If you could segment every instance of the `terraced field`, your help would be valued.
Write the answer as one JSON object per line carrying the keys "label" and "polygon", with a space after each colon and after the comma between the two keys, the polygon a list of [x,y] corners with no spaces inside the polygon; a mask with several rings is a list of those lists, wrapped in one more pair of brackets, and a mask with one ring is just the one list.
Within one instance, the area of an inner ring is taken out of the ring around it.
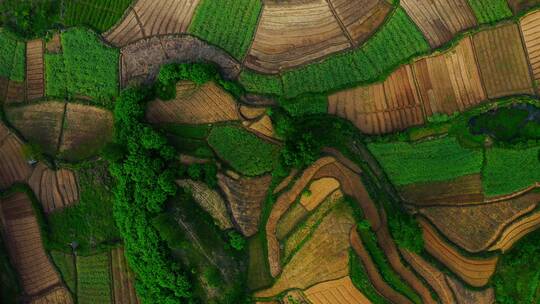
{"label": "terraced field", "polygon": [[521,29],[525,45],[532,71],[534,80],[538,83],[540,80],[540,18],[540,12],[538,11],[532,13],[521,19],[520,24]]}
{"label": "terraced field", "polygon": [[18,182],[23,182],[29,177],[32,172],[32,168],[27,162],[26,157],[23,152],[23,144],[19,138],[8,130],[3,123],[0,123],[0,166],[3,170],[0,170],[0,189],[6,189]]}
{"label": "terraced field", "polygon": [[32,174],[28,180],[29,185],[42,205],[44,212],[47,213],[72,205],[79,200],[79,193],[76,176],[74,172],[68,169],[52,170],[40,162],[33,170]]}
{"label": "terraced field", "polygon": [[27,86],[26,90],[27,92],[27,100],[31,100],[38,99],[43,97],[45,93],[44,82],[44,42],[40,39],[27,42],[26,53],[26,64]]}

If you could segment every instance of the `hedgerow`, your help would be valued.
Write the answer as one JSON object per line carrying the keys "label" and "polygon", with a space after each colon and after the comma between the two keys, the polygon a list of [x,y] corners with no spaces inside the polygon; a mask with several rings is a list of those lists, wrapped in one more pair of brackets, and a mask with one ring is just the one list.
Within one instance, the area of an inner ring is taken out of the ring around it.
{"label": "hedgerow", "polygon": [[0,77],[4,77],[16,81],[24,81],[25,77],[25,43],[16,38],[14,35],[4,30],[0,29]]}
{"label": "hedgerow", "polygon": [[196,10],[188,32],[205,40],[210,43],[220,47],[240,61],[244,58],[252,40],[255,32],[259,15],[262,8],[262,4],[261,0],[237,0],[233,1],[223,0],[202,0],[199,4]]}
{"label": "hedgerow", "polygon": [[510,9],[506,0],[468,0],[471,7],[477,19],[479,24],[487,24],[496,22],[505,19],[512,17],[512,13]]}
{"label": "hedgerow", "polygon": [[65,12],[63,15],[63,21],[66,26],[75,26],[84,25],[94,29],[100,32],[104,32],[113,26],[122,16],[127,7],[131,4],[132,0],[85,0],[81,1],[77,0],[64,1],[65,8]]}

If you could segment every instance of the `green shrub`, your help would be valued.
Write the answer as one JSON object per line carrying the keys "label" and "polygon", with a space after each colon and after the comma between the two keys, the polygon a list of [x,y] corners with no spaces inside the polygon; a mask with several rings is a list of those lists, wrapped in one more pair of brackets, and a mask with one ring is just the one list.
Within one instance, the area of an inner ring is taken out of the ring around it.
{"label": "green shrub", "polygon": [[275,165],[279,151],[279,147],[261,139],[255,135],[239,127],[233,126],[215,126],[210,133],[208,138],[208,142],[220,158],[224,160],[235,170],[244,175],[251,176],[257,176],[271,171]]}
{"label": "green shrub", "polygon": [[188,32],[203,39],[210,43],[220,47],[240,61],[244,58],[252,40],[256,29],[259,14],[262,8],[262,4],[261,0],[237,0],[233,1],[221,0],[202,0],[197,7],[190,26]]}
{"label": "green shrub", "polygon": [[64,1],[65,9],[63,21],[67,26],[79,26],[83,25],[94,29],[100,32],[104,32],[113,26],[122,16],[124,12],[133,0],[84,0],[67,0],[69,1]]}
{"label": "green shrub", "polygon": [[477,19],[479,24],[483,24],[494,23],[498,21],[512,17],[512,13],[510,9],[506,0],[468,0],[475,15]]}
{"label": "green shrub", "polygon": [[466,149],[460,146],[454,137],[447,137],[419,143],[393,142],[385,143],[372,143],[367,146],[377,159],[392,182],[396,185],[404,185],[413,183],[441,181],[447,180],[461,176],[480,172],[484,155],[479,151]]}
{"label": "green shrub", "polygon": [[235,231],[232,231],[228,233],[229,239],[229,245],[234,249],[240,251],[244,249],[246,244],[246,240],[240,234]]}
{"label": "green shrub", "polygon": [[515,149],[495,148],[487,149],[485,165],[483,172],[483,187],[486,195],[502,195],[518,191],[528,187],[535,183],[540,181],[540,163],[539,156],[540,146],[526,149]]}
{"label": "green shrub", "polygon": [[102,254],[90,256],[78,256],[76,260],[77,276],[77,295],[78,303],[83,304],[87,303],[91,304],[96,303],[112,303],[111,279],[109,255],[108,252]]}
{"label": "green shrub", "polygon": [[0,29],[0,77],[4,77],[16,81],[24,81],[25,77],[25,48],[26,44],[18,39],[12,34],[5,30]]}
{"label": "green shrub", "polygon": [[4,0],[0,2],[0,24],[10,29],[16,33],[26,38],[41,37],[45,35],[48,30],[54,27],[59,22],[60,1],[56,0],[39,1],[33,0]]}

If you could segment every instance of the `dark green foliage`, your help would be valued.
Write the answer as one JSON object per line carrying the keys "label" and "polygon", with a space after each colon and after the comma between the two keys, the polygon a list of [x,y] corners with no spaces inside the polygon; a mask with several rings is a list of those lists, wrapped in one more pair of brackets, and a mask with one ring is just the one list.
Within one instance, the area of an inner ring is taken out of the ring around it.
{"label": "dark green foliage", "polygon": [[22,293],[22,290],[19,284],[19,280],[16,272],[9,259],[6,247],[4,245],[3,239],[4,238],[0,237],[0,302],[7,304],[14,304],[19,303],[19,297]]}
{"label": "dark green foliage", "polygon": [[63,21],[66,26],[78,26],[82,25],[87,26],[100,32],[104,32],[113,26],[122,16],[127,7],[131,4],[132,0],[67,0],[64,1],[65,11],[63,17]]}
{"label": "dark green foliage", "polygon": [[105,303],[112,303],[112,292],[110,266],[110,254],[107,252],[102,254],[90,256],[78,256],[76,260],[77,276],[77,303],[82,304]]}
{"label": "dark green foliage", "polygon": [[255,135],[239,127],[233,126],[215,126],[210,133],[208,138],[208,142],[220,158],[224,160],[235,170],[244,175],[251,176],[257,176],[269,172],[274,168],[279,152],[279,147],[261,139]]}
{"label": "dark green foliage", "polygon": [[291,99],[278,99],[280,106],[284,108],[290,115],[294,117],[298,117],[307,115],[314,114],[326,113],[328,108],[328,100],[326,95],[307,95],[305,96],[299,97]]}
{"label": "dark green foliage", "polygon": [[477,18],[479,24],[483,24],[494,23],[498,21],[512,17],[512,13],[508,5],[507,0],[468,0],[473,11]]}
{"label": "dark green foliage", "polygon": [[208,42],[222,48],[238,60],[242,60],[245,56],[255,32],[259,15],[262,8],[262,0],[237,0],[233,1],[223,0],[202,0],[197,7],[190,26],[188,32],[203,39]]}
{"label": "dark green foliage", "polygon": [[57,251],[51,251],[50,254],[52,259],[54,263],[61,275],[62,279],[72,294],[76,295],[76,282],[77,278],[76,273],[75,256],[71,253],[65,253]]}
{"label": "dark green foliage", "polygon": [[264,75],[253,71],[247,70],[243,70],[239,77],[239,83],[245,87],[246,91],[256,93],[268,95],[275,95],[279,96],[283,95],[283,87],[280,75]]}
{"label": "dark green foliage", "polygon": [[80,200],[74,205],[52,213],[48,216],[48,220],[50,247],[59,250],[66,252],[72,249],[68,246],[72,242],[76,242],[78,245],[77,251],[81,253],[88,253],[97,250],[102,250],[108,247],[107,245],[119,240],[120,236],[112,215],[114,198],[110,190],[113,183],[111,178],[107,171],[106,163],[103,161],[85,163],[76,168],[79,178],[80,196]]}
{"label": "dark green foliage", "polygon": [[[194,163],[188,166],[187,170],[187,175],[190,179],[198,181],[202,181],[211,188],[217,188],[217,165],[212,162],[201,164]],[[182,174],[180,175],[185,176],[186,174]]]}
{"label": "dark green foliage", "polygon": [[246,244],[246,240],[237,232],[236,231],[232,231],[228,233],[229,241],[230,246],[234,249],[240,251],[244,249]]}
{"label": "dark green foliage", "polygon": [[537,291],[540,286],[540,231],[536,231],[521,240],[509,251],[502,255],[492,280],[495,290],[497,302],[503,304],[526,303],[537,303],[540,299]]}
{"label": "dark green foliage", "polygon": [[372,303],[377,304],[389,304],[389,302],[381,296],[373,286],[359,258],[351,248],[349,251],[349,274],[353,283]]}
{"label": "dark green foliage", "polygon": [[25,48],[26,44],[9,32],[3,29],[0,29],[0,77],[8,78],[15,81],[23,81],[25,78]]}
{"label": "dark green foliage", "polygon": [[0,26],[4,26],[10,29],[16,33],[26,38],[44,36],[47,31],[55,26],[59,22],[60,1],[54,0],[49,0],[45,1],[39,0],[5,0],[0,2]]}
{"label": "dark green foliage", "polygon": [[248,286],[250,290],[256,290],[271,286],[274,281],[270,273],[268,264],[268,260],[266,254],[265,244],[266,240],[261,233],[248,240],[249,261],[248,272]]}
{"label": "dark green foliage", "polygon": [[47,54],[45,57],[46,71],[47,95],[57,97],[66,97],[70,98],[78,96],[87,96],[109,107],[112,100],[118,93],[118,69],[119,51],[103,44],[95,33],[84,29],[74,28],[62,33],[61,38],[63,50],[63,54]]}

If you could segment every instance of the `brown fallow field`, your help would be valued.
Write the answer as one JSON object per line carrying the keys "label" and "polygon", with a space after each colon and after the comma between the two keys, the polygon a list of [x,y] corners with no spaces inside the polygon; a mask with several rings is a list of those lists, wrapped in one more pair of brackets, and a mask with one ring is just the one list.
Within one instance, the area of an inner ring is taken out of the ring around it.
{"label": "brown fallow field", "polygon": [[229,205],[229,208],[233,217],[233,221],[245,236],[252,236],[257,232],[259,224],[262,207],[265,199],[272,179],[270,175],[266,175],[254,178],[240,177],[236,179],[227,175],[218,173],[218,184],[225,196]]}
{"label": "brown fallow field", "polygon": [[79,193],[76,176],[74,172],[68,169],[52,170],[45,165],[40,163],[35,167],[31,176],[28,181],[29,185],[42,205],[44,212],[49,213],[55,210],[70,206],[79,200]]}
{"label": "brown fallow field", "polygon": [[194,82],[182,81],[177,84],[177,95],[175,99],[170,101],[166,101],[156,100],[149,103],[146,113],[146,118],[152,123],[160,124],[165,123],[190,124],[200,124],[239,120],[240,119],[236,109],[236,103],[233,97],[213,82],[209,82],[201,86],[197,86]]}
{"label": "brown fallow field", "polygon": [[460,41],[458,45],[452,49],[444,53],[424,58],[417,61],[413,64],[414,74],[418,84],[418,89],[423,101],[426,116],[431,116],[435,113],[439,113],[452,114],[457,111],[462,112],[469,108],[474,106],[486,99],[486,94],[483,88],[470,37],[466,37]]}
{"label": "brown fallow field", "polygon": [[113,292],[114,304],[138,304],[140,303],[135,291],[134,284],[134,276],[132,272],[129,268],[124,254],[124,250],[121,246],[111,251],[111,263],[113,286]]}
{"label": "brown fallow field", "polygon": [[27,89],[26,87],[27,100],[34,100],[44,97],[44,42],[40,39],[35,39],[27,42],[26,51],[26,73],[27,79],[26,83]]}
{"label": "brown fallow field", "polygon": [[340,279],[326,282],[320,283],[306,290],[305,293],[308,299],[314,304],[369,304],[371,303],[354,285],[349,276],[347,276]]}
{"label": "brown fallow field", "polygon": [[276,139],[276,136],[274,128],[272,124],[271,118],[267,115],[265,115],[260,118],[259,119],[254,121],[255,122],[244,121],[245,126],[246,124],[247,129],[256,134],[270,140],[272,139]]}
{"label": "brown fallow field", "polygon": [[117,47],[121,47],[142,38],[159,35],[185,33],[190,23],[196,7],[201,0],[139,0],[126,12],[123,20],[114,27],[104,34],[105,39]]}
{"label": "brown fallow field", "polygon": [[486,285],[495,271],[498,258],[497,256],[483,259],[475,259],[463,256],[455,249],[448,244],[439,236],[434,227],[425,220],[421,218],[418,219],[423,230],[423,234],[426,251],[447,267],[455,274],[464,281],[470,285],[476,287],[482,287]]}
{"label": "brown fallow field", "polygon": [[455,277],[451,276],[447,276],[447,282],[456,296],[457,304],[492,304],[496,303],[495,296],[495,292],[492,287],[480,289],[472,289],[464,285],[460,280]]}
{"label": "brown fallow field", "polygon": [[456,178],[450,181],[435,182],[410,184],[399,188],[399,192],[405,202],[408,204],[420,207],[429,206],[446,205],[457,206],[474,204],[483,202],[484,199],[481,176],[480,174],[473,174]]}
{"label": "brown fallow field", "polygon": [[422,208],[418,211],[427,218],[443,234],[451,241],[460,247],[470,252],[477,253],[485,250],[498,238],[505,227],[524,215],[531,212],[536,206],[540,198],[540,193],[531,193],[509,200],[490,203],[465,206],[438,206]]}
{"label": "brown fallow field", "polygon": [[62,51],[62,46],[61,42],[60,33],[54,33],[50,39],[50,40],[45,42],[45,48],[48,53],[55,53],[53,54],[61,53]]}
{"label": "brown fallow field", "polygon": [[9,80],[8,83],[6,95],[5,100],[6,104],[19,103],[23,102],[25,101],[26,93],[26,87],[25,82],[21,82],[13,81]]}
{"label": "brown fallow field", "polygon": [[521,19],[520,24],[521,29],[532,71],[534,80],[538,83],[540,83],[540,11],[536,11],[528,15]]}
{"label": "brown fallow field", "polygon": [[512,23],[479,32],[473,36],[473,42],[474,48],[477,58],[481,76],[488,97],[491,98],[520,94],[535,94],[532,85],[532,81],[526,56],[522,43],[519,30],[517,25]]}
{"label": "brown fallow field", "polygon": [[540,5],[540,0],[508,0],[509,5],[515,14],[533,7]]}
{"label": "brown fallow field", "polygon": [[299,201],[302,206],[304,206],[307,211],[311,211],[318,207],[324,200],[329,195],[340,187],[339,181],[334,178],[329,177],[325,177],[314,181],[309,185],[309,192],[302,194]]}
{"label": "brown fallow field", "polygon": [[[13,262],[21,281],[24,294],[30,297],[43,294],[56,287],[61,287],[67,293],[58,274],[49,259],[43,246],[40,228],[30,201],[26,194],[18,192],[1,200],[1,217],[10,260]],[[71,299],[59,303],[72,303]]]}
{"label": "brown fallow field", "polygon": [[434,0],[430,1],[420,0],[404,0],[399,3],[424,34],[430,45],[434,48],[440,46],[449,41],[459,32],[477,25],[475,17],[467,1],[468,0]]}
{"label": "brown fallow field", "polygon": [[405,65],[400,68],[389,76],[383,83],[379,83],[367,86],[362,86],[351,89],[338,92],[329,96],[328,112],[349,120],[354,124],[363,132],[369,134],[375,134],[388,133],[424,123],[424,114],[422,108],[421,100],[415,86],[413,73],[410,65]]}
{"label": "brown fallow field", "polygon": [[510,249],[514,244],[527,234],[536,230],[540,227],[540,212],[536,212],[532,214],[521,218],[517,220],[513,223],[505,227],[504,231],[500,234],[500,238],[489,248],[490,251],[499,250],[503,252],[503,253]]}
{"label": "brown fallow field", "polygon": [[244,105],[240,105],[238,109],[239,112],[242,117],[243,118],[247,120],[253,120],[259,118],[265,114],[267,109],[262,107],[253,107]]}
{"label": "brown fallow field", "polygon": [[35,297],[28,302],[30,304],[69,304],[74,303],[69,292],[66,288],[62,287],[57,287],[43,295]]}
{"label": "brown fallow field", "polygon": [[23,153],[22,148],[23,144],[15,134],[11,134],[7,127],[0,122],[0,189],[6,189],[15,184],[13,183],[26,181],[32,172],[32,168],[28,163]]}

